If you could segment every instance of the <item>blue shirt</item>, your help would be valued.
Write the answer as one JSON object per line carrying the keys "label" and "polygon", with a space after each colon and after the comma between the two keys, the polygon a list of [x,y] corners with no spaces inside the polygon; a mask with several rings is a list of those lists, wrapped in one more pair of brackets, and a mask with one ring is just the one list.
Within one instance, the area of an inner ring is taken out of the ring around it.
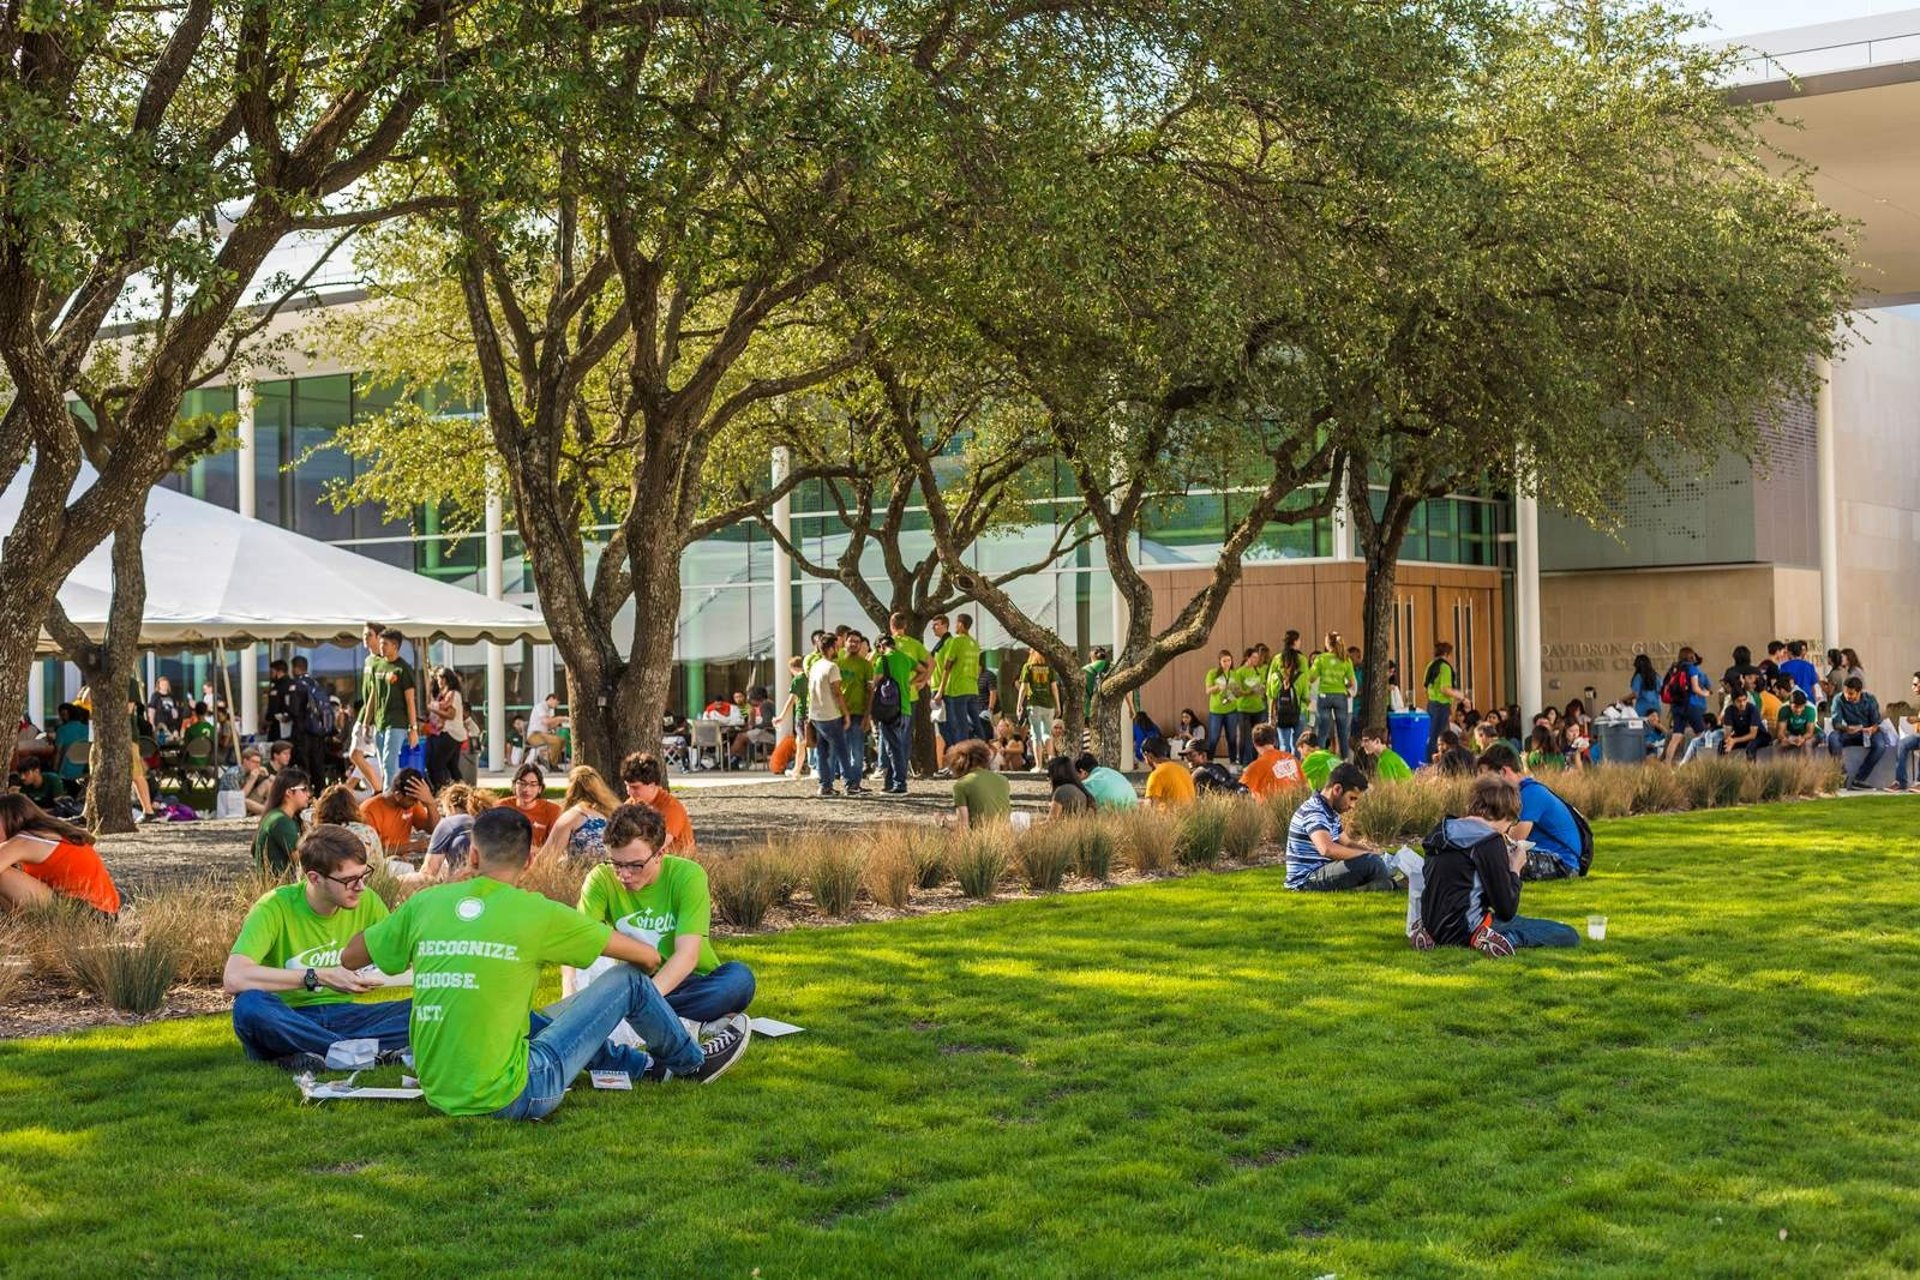
{"label": "blue shirt", "polygon": [[1698,686],[1707,684],[1705,674],[1697,664],[1689,664],[1685,669],[1689,677],[1690,705],[1704,710],[1707,704],[1706,696],[1698,691]]}
{"label": "blue shirt", "polygon": [[1333,860],[1321,854],[1311,838],[1314,831],[1326,830],[1335,843],[1341,842],[1343,832],[1342,820],[1328,804],[1323,794],[1317,791],[1297,808],[1289,824],[1286,857],[1287,868],[1285,888],[1300,889],[1314,873]]}
{"label": "blue shirt", "polygon": [[1805,659],[1790,659],[1780,665],[1780,672],[1792,680],[1796,686],[1808,695],[1809,699],[1814,699],[1819,677],[1814,665]]}
{"label": "blue shirt", "polygon": [[1580,836],[1571,812],[1566,804],[1541,783],[1530,777],[1521,779],[1519,786],[1521,804],[1519,820],[1533,824],[1527,838],[1537,847],[1552,854],[1573,871],[1578,872]]}
{"label": "blue shirt", "polygon": [[1097,809],[1104,810],[1138,807],[1139,798],[1132,785],[1122,774],[1105,766],[1098,766],[1092,770],[1082,782],[1094,799]]}

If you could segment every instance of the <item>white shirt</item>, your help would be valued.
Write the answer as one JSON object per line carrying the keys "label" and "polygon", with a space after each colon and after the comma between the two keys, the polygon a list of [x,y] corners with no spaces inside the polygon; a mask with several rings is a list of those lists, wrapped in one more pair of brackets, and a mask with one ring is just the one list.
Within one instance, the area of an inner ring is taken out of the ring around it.
{"label": "white shirt", "polygon": [[843,719],[844,707],[835,687],[840,679],[839,669],[834,659],[823,657],[815,662],[808,672],[809,704],[809,719],[816,721],[827,721]]}
{"label": "white shirt", "polygon": [[528,735],[547,733],[551,733],[551,720],[558,712],[549,709],[543,700],[530,711],[527,731]]}

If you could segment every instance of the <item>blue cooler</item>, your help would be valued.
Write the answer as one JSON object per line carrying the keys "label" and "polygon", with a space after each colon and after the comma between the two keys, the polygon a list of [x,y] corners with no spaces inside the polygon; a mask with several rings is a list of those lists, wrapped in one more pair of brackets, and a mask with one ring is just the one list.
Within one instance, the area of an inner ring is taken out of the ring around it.
{"label": "blue cooler", "polygon": [[1390,713],[1388,718],[1391,746],[1409,765],[1417,768],[1429,762],[1427,747],[1430,724],[1429,716],[1424,712]]}

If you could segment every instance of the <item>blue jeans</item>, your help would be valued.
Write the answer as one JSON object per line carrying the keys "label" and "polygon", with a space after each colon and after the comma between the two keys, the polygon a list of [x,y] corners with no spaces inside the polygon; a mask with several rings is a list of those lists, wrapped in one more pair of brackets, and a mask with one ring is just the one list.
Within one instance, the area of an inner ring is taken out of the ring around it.
{"label": "blue jeans", "polygon": [[1437,760],[1439,756],[1439,748],[1442,735],[1450,726],[1452,703],[1444,701],[1434,701],[1430,700],[1427,709],[1429,720],[1428,738],[1426,752],[1428,762]]}
{"label": "blue jeans", "polygon": [[1317,731],[1320,747],[1340,757],[1351,753],[1350,729],[1351,719],[1350,700],[1345,694],[1332,695],[1320,694],[1317,699]]}
{"label": "blue jeans", "polygon": [[375,729],[374,743],[380,766],[382,788],[389,788],[400,767],[400,757],[406,745],[407,730],[398,728]]}
{"label": "blue jeans", "polygon": [[906,791],[907,785],[910,751],[911,717],[904,712],[894,722],[877,724],[880,762],[883,770],[883,785],[887,791]]}
{"label": "blue jeans", "polygon": [[1208,753],[1210,757],[1217,753],[1224,743],[1226,757],[1231,761],[1237,759],[1240,734],[1240,716],[1238,712],[1218,713],[1210,712],[1207,742]]}
{"label": "blue jeans", "polygon": [[856,786],[860,784],[865,774],[866,760],[866,739],[865,716],[855,714],[852,718],[852,727],[846,731],[845,746],[848,756],[848,785]]}
{"label": "blue jeans", "polygon": [[1828,734],[1829,751],[1836,757],[1843,757],[1846,745],[1858,745],[1864,747],[1865,754],[1856,773],[1850,781],[1866,782],[1890,745],[1877,727],[1872,727],[1856,738],[1844,737],[1837,728]]}
{"label": "blue jeans", "polygon": [[1494,921],[1493,929],[1504,937],[1516,948],[1576,947],[1579,943],[1579,933],[1572,927],[1561,922],[1516,916],[1508,921]]}
{"label": "blue jeans", "polygon": [[232,1011],[234,1031],[249,1059],[270,1061],[303,1052],[324,1056],[335,1041],[370,1038],[379,1039],[381,1053],[408,1048],[411,1000],[370,1003],[342,1002],[290,1007],[278,993],[253,990],[240,993],[235,998]]}
{"label": "blue jeans", "polygon": [[1314,872],[1299,887],[1299,891],[1332,891],[1355,890],[1390,891],[1397,888],[1390,864],[1377,854],[1365,854],[1345,861],[1331,861]]}
{"label": "blue jeans", "polygon": [[540,1119],[557,1109],[570,1082],[585,1068],[626,1071],[631,1078],[645,1074],[654,1063],[645,1051],[607,1044],[607,1037],[624,1018],[647,1045],[661,1051],[661,1060],[669,1071],[685,1075],[700,1069],[705,1055],[647,976],[634,966],[622,964],[604,974],[570,1000],[558,1017],[550,1021],[538,1014],[529,1015],[531,1039],[527,1083],[517,1099],[493,1115],[502,1119]]}
{"label": "blue jeans", "polygon": [[1298,731],[1298,726],[1283,727],[1275,725],[1276,746],[1281,750],[1291,754],[1295,753]]}
{"label": "blue jeans", "polygon": [[755,994],[756,982],[751,970],[743,963],[731,961],[720,964],[707,974],[690,976],[666,996],[667,1004],[677,1016],[696,1022],[708,1022],[747,1010]]}
{"label": "blue jeans", "polygon": [[1920,734],[1909,734],[1901,737],[1895,749],[1895,784],[1905,787],[1913,780],[1910,774],[1909,761],[1913,755],[1920,752]]}
{"label": "blue jeans", "polygon": [[818,744],[818,758],[817,777],[822,792],[831,790],[836,780],[847,775],[849,761],[848,730],[838,718],[830,720],[816,720],[812,722]]}
{"label": "blue jeans", "polygon": [[949,747],[956,743],[976,736],[980,712],[980,698],[976,695],[959,695],[947,694],[943,700],[946,718],[938,725],[943,743]]}

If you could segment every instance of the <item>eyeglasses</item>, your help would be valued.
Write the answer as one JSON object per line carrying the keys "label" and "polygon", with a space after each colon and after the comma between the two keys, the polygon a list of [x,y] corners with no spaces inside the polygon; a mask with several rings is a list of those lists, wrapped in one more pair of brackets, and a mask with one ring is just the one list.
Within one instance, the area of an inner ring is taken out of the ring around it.
{"label": "eyeglasses", "polygon": [[319,873],[322,878],[338,884],[350,891],[356,891],[364,889],[368,882],[372,873],[371,869],[354,876],[340,877]]}
{"label": "eyeglasses", "polygon": [[606,864],[610,866],[618,873],[637,873],[643,870],[660,856],[660,852],[656,851],[646,858],[635,861],[624,861],[608,858]]}

